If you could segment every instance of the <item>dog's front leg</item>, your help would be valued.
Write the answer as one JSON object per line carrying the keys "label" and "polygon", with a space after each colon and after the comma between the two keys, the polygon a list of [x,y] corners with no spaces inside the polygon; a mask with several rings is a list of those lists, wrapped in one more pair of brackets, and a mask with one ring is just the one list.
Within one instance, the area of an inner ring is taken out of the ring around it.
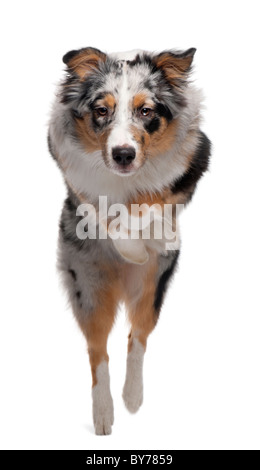
{"label": "dog's front leg", "polygon": [[131,413],[135,413],[139,408],[143,401],[143,365],[144,355],[146,348],[147,338],[155,326],[157,321],[157,317],[154,306],[154,302],[156,286],[157,257],[152,256],[147,264],[143,266],[128,267],[133,271],[129,279],[138,278],[141,285],[139,298],[134,301],[130,294],[126,302],[127,305],[128,315],[131,325],[131,331],[129,335],[126,377],[123,392],[123,397],[126,407]]}
{"label": "dog's front leg", "polygon": [[139,290],[132,290],[132,297],[129,289],[126,302],[128,309],[128,314],[131,325],[131,331],[129,335],[126,378],[123,391],[123,399],[128,410],[133,413],[137,412],[143,401],[143,363],[148,337],[154,328],[157,322],[162,304],[163,298],[168,286],[169,279],[174,273],[180,251],[170,252],[167,256],[151,255],[149,261],[146,265],[142,266],[129,267],[128,280],[134,282],[135,278],[139,279]]}

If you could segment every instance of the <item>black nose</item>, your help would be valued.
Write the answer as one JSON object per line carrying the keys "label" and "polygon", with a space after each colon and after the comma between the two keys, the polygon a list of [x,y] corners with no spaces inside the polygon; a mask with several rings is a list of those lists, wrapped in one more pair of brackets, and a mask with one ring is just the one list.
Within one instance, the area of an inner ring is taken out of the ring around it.
{"label": "black nose", "polygon": [[113,159],[120,165],[124,166],[128,165],[135,159],[136,153],[134,148],[129,146],[130,147],[122,147],[118,146],[113,148],[112,153]]}

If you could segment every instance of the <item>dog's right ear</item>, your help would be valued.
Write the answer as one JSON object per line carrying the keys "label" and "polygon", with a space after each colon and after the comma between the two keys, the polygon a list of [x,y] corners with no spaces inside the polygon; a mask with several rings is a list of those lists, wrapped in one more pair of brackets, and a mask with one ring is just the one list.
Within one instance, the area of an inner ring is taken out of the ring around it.
{"label": "dog's right ear", "polygon": [[107,55],[101,51],[94,48],[89,47],[78,50],[74,50],[70,51],[63,56],[63,61],[67,66],[69,70],[77,74],[80,79],[84,79],[88,75],[96,69],[98,68],[100,62],[105,62]]}

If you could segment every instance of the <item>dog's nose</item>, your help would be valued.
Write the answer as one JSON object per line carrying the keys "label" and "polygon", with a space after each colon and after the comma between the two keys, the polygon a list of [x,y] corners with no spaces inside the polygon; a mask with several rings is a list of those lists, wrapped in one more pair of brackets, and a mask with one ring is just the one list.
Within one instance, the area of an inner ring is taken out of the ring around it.
{"label": "dog's nose", "polygon": [[134,148],[129,146],[123,147],[118,146],[113,148],[112,153],[113,158],[119,165],[126,166],[128,165],[135,159],[136,153]]}

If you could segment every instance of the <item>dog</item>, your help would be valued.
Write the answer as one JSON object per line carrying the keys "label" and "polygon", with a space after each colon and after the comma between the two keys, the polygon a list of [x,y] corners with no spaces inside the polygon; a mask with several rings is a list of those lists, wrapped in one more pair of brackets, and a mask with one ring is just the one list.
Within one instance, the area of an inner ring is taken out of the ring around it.
{"label": "dog", "polygon": [[[97,209],[100,196],[106,197],[108,205],[123,204],[128,208],[134,204],[160,207],[171,204],[173,213],[176,206],[187,204],[191,199],[199,180],[208,168],[211,149],[211,142],[200,129],[202,94],[189,82],[195,48],[182,51],[167,50],[160,53],[142,51],[108,54],[92,47],[69,51],[63,58],[66,68],[66,75],[59,87],[50,118],[48,137],[49,150],[62,172],[68,192],[64,205],[60,222],[58,264],[75,317],[87,341],[93,384],[92,391],[94,427],[97,435],[110,435],[114,419],[108,366],[107,339],[113,325],[119,303],[124,301],[131,327],[128,342],[127,368],[123,396],[127,409],[134,414],[143,402],[143,381],[142,377],[143,361],[148,337],[156,325],[168,285],[176,268],[180,249],[166,250],[155,240],[114,240],[109,237],[78,237],[77,230],[79,220],[84,221],[84,212],[78,212],[78,207],[87,204]],[[93,225],[103,225],[95,220]],[[172,224],[176,227],[176,216]]]}

